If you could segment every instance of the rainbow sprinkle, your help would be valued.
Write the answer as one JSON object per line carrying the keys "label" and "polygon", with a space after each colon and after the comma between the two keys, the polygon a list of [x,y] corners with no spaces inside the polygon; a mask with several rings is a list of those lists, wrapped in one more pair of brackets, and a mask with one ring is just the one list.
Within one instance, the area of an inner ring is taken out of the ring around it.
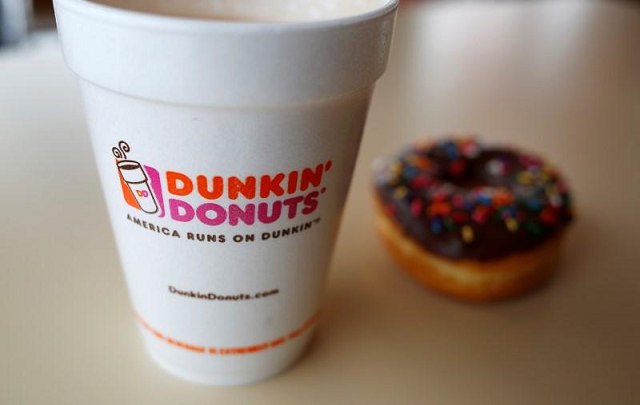
{"label": "rainbow sprinkle", "polygon": [[471,243],[474,239],[474,232],[472,227],[468,225],[466,225],[462,227],[461,231],[464,242],[469,243]]}

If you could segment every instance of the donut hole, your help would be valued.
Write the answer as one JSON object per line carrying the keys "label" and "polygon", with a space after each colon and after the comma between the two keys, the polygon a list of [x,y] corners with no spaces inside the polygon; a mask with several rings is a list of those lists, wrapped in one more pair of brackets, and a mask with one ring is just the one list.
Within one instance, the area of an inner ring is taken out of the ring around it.
{"label": "donut hole", "polygon": [[470,190],[479,187],[483,187],[491,185],[484,176],[479,176],[478,173],[472,170],[467,170],[461,175],[454,176],[448,173],[441,179],[461,189]]}
{"label": "donut hole", "polygon": [[511,174],[520,167],[516,154],[506,151],[486,151],[474,158],[466,158],[462,160],[463,170],[451,170],[453,162],[448,162],[441,174],[440,179],[451,184],[459,189],[468,190],[480,187],[509,187],[514,183]]}

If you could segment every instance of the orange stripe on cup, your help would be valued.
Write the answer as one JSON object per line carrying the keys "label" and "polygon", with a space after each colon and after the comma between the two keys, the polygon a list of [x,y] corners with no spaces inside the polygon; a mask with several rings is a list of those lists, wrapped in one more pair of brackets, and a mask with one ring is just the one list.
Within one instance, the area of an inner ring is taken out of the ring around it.
{"label": "orange stripe on cup", "polygon": [[287,342],[296,338],[305,332],[319,320],[320,310],[313,315],[298,328],[286,335],[267,342],[260,343],[255,345],[238,347],[228,347],[224,348],[214,347],[206,347],[182,342],[167,336],[152,327],[139,315],[136,316],[138,320],[144,329],[148,331],[157,338],[175,347],[199,353],[208,353],[212,355],[240,355],[256,353],[277,347]]}

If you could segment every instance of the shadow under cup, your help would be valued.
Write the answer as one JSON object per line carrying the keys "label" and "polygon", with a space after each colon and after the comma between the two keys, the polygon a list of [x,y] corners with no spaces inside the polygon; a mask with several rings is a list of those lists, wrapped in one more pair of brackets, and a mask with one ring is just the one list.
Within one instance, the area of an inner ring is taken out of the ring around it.
{"label": "shadow under cup", "polygon": [[[55,0],[56,17],[65,60],[78,77],[98,170],[131,300],[147,350],[164,369],[189,381],[206,384],[242,384],[264,379],[285,369],[299,357],[311,336],[318,316],[335,239],[358,151],[373,86],[386,68],[398,1],[228,1],[188,2],[193,9],[181,14],[187,2]],[[240,18],[241,22],[210,20],[197,7]],[[285,22],[252,22],[245,19],[270,19],[275,9]],[[237,5],[229,9],[213,10],[215,4]],[[141,13],[162,5],[157,14]],[[197,18],[184,18],[194,10]],[[127,146],[114,154],[118,144]]]}

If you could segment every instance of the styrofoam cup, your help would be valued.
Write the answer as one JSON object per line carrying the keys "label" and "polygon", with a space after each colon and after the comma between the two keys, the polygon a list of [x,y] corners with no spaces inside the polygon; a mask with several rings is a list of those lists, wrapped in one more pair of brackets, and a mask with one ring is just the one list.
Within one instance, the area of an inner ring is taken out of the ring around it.
{"label": "styrofoam cup", "polygon": [[208,8],[240,19],[244,17],[288,20],[284,22],[225,21],[177,16],[187,2],[106,0],[115,7],[84,0],[55,0],[56,16],[66,62],[79,78],[96,161],[132,303],[149,353],[167,371],[194,382],[209,384],[243,384],[266,378],[288,367],[302,352],[318,319],[325,280],[366,117],[373,86],[386,67],[398,0],[288,0],[255,0],[188,2],[198,9],[184,10],[202,17]]}

